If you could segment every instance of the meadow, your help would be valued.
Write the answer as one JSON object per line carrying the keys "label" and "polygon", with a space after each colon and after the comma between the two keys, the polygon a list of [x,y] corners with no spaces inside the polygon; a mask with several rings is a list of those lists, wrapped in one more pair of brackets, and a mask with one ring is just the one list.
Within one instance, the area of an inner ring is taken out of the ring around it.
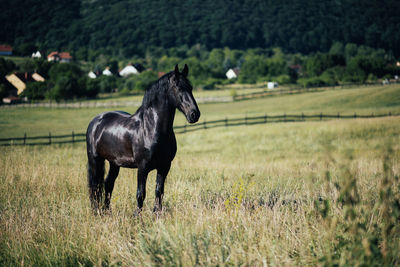
{"label": "meadow", "polygon": [[[73,266],[239,266],[355,266],[399,266],[400,236],[400,116],[386,118],[279,123],[209,129],[177,135],[178,152],[166,182],[163,212],[157,216],[151,212],[154,201],[155,173],[149,174],[144,211],[140,217],[132,217],[136,204],[136,170],[122,169],[116,182],[112,202],[112,215],[96,216],[91,213],[86,184],[86,157],[84,144],[25,147],[0,147],[0,265],[5,266],[25,265],[44,266],[62,265]],[[400,86],[369,87],[259,99],[238,102],[201,105],[202,117],[208,120],[247,114],[318,113],[369,113],[400,112]],[[34,135],[56,130],[61,133],[84,130],[89,120],[103,109],[9,109],[1,110],[0,127],[2,136],[22,135],[25,131]],[[177,115],[176,124],[184,124],[183,115]]]}

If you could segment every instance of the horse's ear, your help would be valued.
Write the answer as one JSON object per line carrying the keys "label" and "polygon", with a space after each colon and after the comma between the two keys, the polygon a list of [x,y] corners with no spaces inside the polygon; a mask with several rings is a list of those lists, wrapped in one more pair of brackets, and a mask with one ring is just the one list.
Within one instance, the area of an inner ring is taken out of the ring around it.
{"label": "horse's ear", "polygon": [[175,77],[178,78],[179,76],[179,68],[177,64],[175,67],[174,74],[175,72]]}
{"label": "horse's ear", "polygon": [[186,63],[182,72],[183,76],[186,77],[188,76],[188,70],[189,72],[188,67]]}

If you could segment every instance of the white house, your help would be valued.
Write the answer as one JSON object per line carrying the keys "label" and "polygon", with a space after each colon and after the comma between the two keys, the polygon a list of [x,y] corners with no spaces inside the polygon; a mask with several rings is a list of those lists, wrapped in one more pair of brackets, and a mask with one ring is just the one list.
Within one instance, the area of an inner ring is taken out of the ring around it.
{"label": "white house", "polygon": [[95,79],[97,77],[95,73],[92,71],[88,73],[88,77],[92,79]]}
{"label": "white house", "polygon": [[32,54],[32,58],[41,58],[41,54],[38,50],[35,54],[35,52],[33,53]]}
{"label": "white house", "polygon": [[278,87],[278,83],[276,82],[268,82],[267,85],[268,90],[269,89],[273,89]]}
{"label": "white house", "polygon": [[139,74],[139,71],[131,64],[128,65],[119,72],[120,76],[125,77],[129,76],[130,75],[135,74],[135,75]]}
{"label": "white house", "polygon": [[109,67],[105,67],[107,68],[101,73],[104,75],[108,76],[112,76],[113,75],[111,71],[110,72]]}
{"label": "white house", "polygon": [[240,69],[236,68],[234,69],[229,69],[226,73],[226,77],[229,79],[237,78],[240,72]]}

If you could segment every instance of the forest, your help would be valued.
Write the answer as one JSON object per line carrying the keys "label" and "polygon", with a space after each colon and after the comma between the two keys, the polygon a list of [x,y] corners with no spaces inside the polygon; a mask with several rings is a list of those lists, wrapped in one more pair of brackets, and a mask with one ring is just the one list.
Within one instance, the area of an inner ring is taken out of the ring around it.
{"label": "forest", "polygon": [[[188,64],[190,68],[190,78],[195,88],[208,90],[215,89],[218,84],[235,83],[255,83],[271,81],[305,87],[333,85],[348,83],[364,83],[399,76],[400,68],[395,65],[400,56],[400,35],[396,33],[400,27],[400,19],[397,15],[400,10],[400,2],[391,0],[375,1],[340,0],[336,1],[285,1],[281,3],[270,1],[208,1],[189,0],[184,2],[172,1],[144,1],[136,0],[114,1],[95,0],[49,1],[7,1],[0,18],[4,23],[0,30],[0,43],[12,44],[14,55],[27,57],[38,49],[45,55],[52,51],[69,51],[74,59],[74,63],[61,66],[41,60],[25,59],[17,65],[7,59],[0,58],[1,78],[12,71],[37,72],[47,79],[45,83],[30,83],[24,93],[30,100],[52,99],[59,100],[96,97],[100,93],[118,92],[123,94],[140,93],[156,80],[159,72],[168,72],[177,64]],[[118,77],[118,71],[130,63],[140,63],[146,68],[145,72],[125,78]],[[86,74],[90,71],[100,73],[109,66],[114,76],[101,76],[94,80],[88,78]],[[227,80],[225,74],[229,68],[241,69],[238,79]],[[0,97],[8,93],[3,82],[0,86]],[[20,6],[30,6],[22,13]]]}
{"label": "forest", "polygon": [[93,51],[99,50],[104,54],[121,57],[145,56],[146,52],[159,47],[166,48],[186,46],[190,47],[196,44],[204,45],[207,49],[228,47],[232,49],[239,49],[280,47],[286,53],[298,53],[307,54],[318,51],[327,52],[334,42],[349,43],[384,49],[391,52],[396,58],[400,57],[400,36],[397,31],[400,27],[400,2],[395,0],[346,0],[328,1],[308,0],[268,1],[238,0],[229,1],[217,0],[194,0],[180,1],[154,0],[150,1],[136,0],[73,0],[69,1],[55,0],[16,0],[4,1],[0,19],[2,23],[0,30],[0,43],[7,43],[14,46],[18,53],[23,54],[31,51],[33,46],[43,50],[72,50],[76,58],[84,60],[89,59]]}

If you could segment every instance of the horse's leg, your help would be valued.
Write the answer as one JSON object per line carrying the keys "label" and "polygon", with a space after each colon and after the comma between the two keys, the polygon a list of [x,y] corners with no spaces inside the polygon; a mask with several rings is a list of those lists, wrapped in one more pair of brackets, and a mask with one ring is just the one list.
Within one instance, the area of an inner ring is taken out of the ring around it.
{"label": "horse's leg", "polygon": [[162,201],[164,193],[164,186],[165,180],[169,171],[171,165],[169,163],[168,166],[166,166],[162,168],[157,169],[156,187],[155,192],[155,202],[153,212],[158,212],[162,210]]}
{"label": "horse's leg", "polygon": [[105,181],[105,197],[104,208],[105,210],[109,210],[110,208],[110,203],[112,192],[114,187],[114,183],[119,173],[120,167],[110,162],[110,168],[107,177]]}
{"label": "horse's leg", "polygon": [[137,202],[137,209],[135,213],[135,215],[139,215],[143,207],[143,203],[146,196],[146,184],[147,178],[149,171],[142,167],[140,167],[138,168],[137,177],[137,192],[136,196]]}
{"label": "horse's leg", "polygon": [[96,213],[100,211],[100,206],[102,198],[104,183],[104,159],[100,158],[88,157],[88,178],[89,196],[91,203],[92,208]]}

